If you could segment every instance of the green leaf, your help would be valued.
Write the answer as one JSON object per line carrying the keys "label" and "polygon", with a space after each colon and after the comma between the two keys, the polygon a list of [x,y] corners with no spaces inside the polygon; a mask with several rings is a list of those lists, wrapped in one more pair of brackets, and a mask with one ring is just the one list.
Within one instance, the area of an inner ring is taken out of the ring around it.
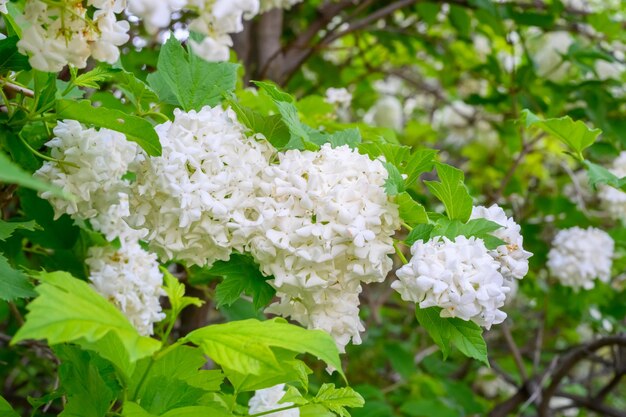
{"label": "green leaf", "polygon": [[430,236],[444,236],[450,239],[453,239],[461,235],[467,237],[475,237],[483,240],[488,249],[494,249],[501,245],[505,245],[507,243],[492,235],[491,233],[501,228],[501,225],[492,221],[482,218],[469,220],[466,224],[456,220],[450,220],[446,218],[442,218],[437,221],[434,230],[433,229]]}
{"label": "green leaf", "polygon": [[342,417],[350,417],[349,413],[344,407],[363,407],[364,403],[363,397],[358,393],[349,387],[335,388],[334,384],[327,384],[322,384],[322,386],[313,400],[313,402],[320,404],[329,410]]}
{"label": "green leaf", "polygon": [[26,276],[20,271],[12,268],[9,263],[7,258],[0,254],[0,300],[12,301],[18,298],[25,298],[37,296],[32,285]]}
{"label": "green leaf", "polygon": [[232,417],[233,415],[226,410],[222,408],[217,404],[211,406],[207,405],[182,407],[173,409],[159,416],[155,414],[148,412],[135,402],[125,401],[123,409],[122,416],[127,417],[196,417],[200,416],[221,417]]}
{"label": "green leaf", "polygon": [[360,132],[357,128],[351,128],[332,133],[328,138],[328,142],[330,143],[333,148],[341,146],[346,145],[353,149],[357,148],[360,143],[362,142],[362,138]]}
{"label": "green leaf", "polygon": [[4,74],[9,71],[31,70],[31,67],[28,61],[28,57],[19,53],[17,46],[19,40],[19,36],[11,36],[4,39],[0,40],[0,74]]}
{"label": "green leaf", "polygon": [[255,309],[258,309],[267,305],[271,300],[275,294],[275,290],[267,281],[273,277],[266,277],[262,275],[257,264],[248,256],[233,253],[228,261],[218,261],[212,266],[208,272],[214,276],[222,276],[224,279],[216,288],[215,294],[218,308],[224,305],[231,305],[244,293],[252,297]]}
{"label": "green leaf", "polygon": [[150,355],[159,350],[161,346],[160,342],[150,338],[141,336],[124,315],[86,283],[75,278],[66,272],[58,271],[50,273],[40,273],[38,277],[43,281],[35,290],[40,295],[26,307],[29,311],[26,317],[26,322],[18,331],[12,340],[12,344],[28,339],[46,339],[50,345],[83,339],[89,342],[94,342],[104,337],[110,332],[117,334],[128,352],[131,362]]}
{"label": "green leaf", "polygon": [[302,396],[302,395],[296,388],[292,386],[288,386],[286,391],[284,395],[278,402],[280,404],[288,403],[292,403],[298,405],[303,405],[309,403],[309,400]]}
{"label": "green leaf", "polygon": [[594,143],[598,136],[603,132],[599,129],[590,129],[582,120],[574,121],[568,116],[543,120],[540,119],[528,109],[522,111],[522,119],[527,127],[535,126],[565,143],[570,149],[575,157],[581,161],[584,160],[583,151]]}
{"label": "green leaf", "polygon": [[0,415],[3,417],[20,417],[18,413],[14,411],[10,404],[1,396],[0,397]]}
{"label": "green leaf", "polygon": [[21,229],[30,231],[41,230],[41,227],[33,220],[25,222],[8,222],[0,220],[0,241],[4,241],[10,237],[17,229]]}
{"label": "green leaf", "polygon": [[185,286],[165,268],[161,267],[160,269],[164,276],[164,289],[169,299],[172,319],[176,319],[182,310],[188,306],[193,305],[199,307],[203,305],[204,301],[196,297],[192,297],[184,296],[185,292]]}
{"label": "green leaf", "polygon": [[228,103],[237,115],[239,122],[249,128],[255,133],[260,133],[278,150],[283,149],[290,139],[290,132],[287,126],[283,121],[281,115],[277,115],[265,116],[247,107],[242,106],[235,100],[229,100]]}
{"label": "green leaf", "polygon": [[463,172],[447,164],[437,163],[436,168],[440,182],[430,181],[425,181],[428,188],[444,205],[448,218],[455,219],[465,222],[469,219],[472,209],[472,199],[464,183],[464,176]]}
{"label": "green leaf", "polygon": [[98,340],[91,342],[89,342],[84,339],[79,339],[74,342],[84,350],[88,350],[93,351],[103,358],[112,363],[118,371],[120,376],[126,381],[128,381],[136,368],[138,361],[131,361],[129,354],[124,345],[116,333],[110,332]]}
{"label": "green leaf", "polygon": [[440,309],[436,307],[422,309],[416,305],[416,317],[421,326],[427,331],[435,343],[441,348],[444,358],[447,358],[451,350],[451,346],[455,346],[458,350],[466,356],[480,361],[489,366],[487,355],[487,348],[484,340],[482,337],[482,329],[474,323],[457,318],[444,318],[440,317]]}
{"label": "green leaf", "polygon": [[11,184],[16,184],[42,192],[48,192],[52,195],[60,198],[69,199],[72,198],[60,188],[40,180],[34,177],[29,173],[25,171],[18,165],[11,161],[4,153],[0,152],[0,182]]}
{"label": "green leaf", "polygon": [[56,106],[56,112],[58,120],[65,119],[72,119],[87,124],[114,130],[125,134],[127,139],[135,142],[143,148],[149,156],[160,156],[162,150],[158,135],[150,122],[142,118],[125,113],[121,111],[100,107],[95,109],[88,100],[75,101],[67,100],[58,100]]}
{"label": "green leaf", "polygon": [[[157,65],[157,73],[150,74],[147,79],[150,86],[160,93],[159,97],[163,98],[163,87],[167,86],[170,91],[185,111],[198,110],[205,106],[214,106],[220,103],[223,94],[233,91],[236,83],[237,64],[226,62],[208,62],[186,51],[174,36],[171,36],[161,48]],[[156,77],[161,79],[155,82]]]}
{"label": "green leaf", "polygon": [[58,416],[65,417],[105,417],[112,401],[116,399],[121,389],[116,379],[114,367],[94,353],[83,351],[76,347],[65,345],[58,345],[54,350],[56,355],[61,361],[59,368],[60,389],[66,394],[67,401],[63,412]]}
{"label": "green leaf", "polygon": [[88,72],[82,74],[77,77],[73,82],[74,85],[96,89],[100,88],[100,83],[110,80],[121,70],[113,68],[103,64],[100,64],[92,70]]}
{"label": "green leaf", "polygon": [[398,195],[405,191],[405,184],[402,175],[396,166],[389,162],[385,162],[384,165],[388,172],[388,177],[385,182],[384,187],[386,194],[390,196]]}
{"label": "green leaf", "polygon": [[114,77],[115,84],[133,104],[137,109],[144,110],[149,109],[151,104],[155,104],[159,102],[159,98],[157,95],[148,85],[138,78],[132,73],[121,69]]}
{"label": "green leaf", "polygon": [[451,23],[458,31],[460,36],[464,38],[468,38],[470,34],[471,28],[471,18],[466,8],[458,5],[450,5],[449,18]]}
{"label": "green leaf", "polygon": [[396,196],[396,202],[399,207],[399,213],[402,220],[410,225],[414,225],[422,223],[428,223],[428,216],[424,207],[413,199],[408,192],[404,191]]}
{"label": "green leaf", "polygon": [[420,175],[425,172],[431,171],[434,164],[434,159],[438,151],[431,149],[422,149],[416,151],[409,156],[404,165],[403,173],[407,175],[407,179],[405,181],[406,185],[409,186],[416,182]]}
{"label": "green leaf", "polygon": [[303,143],[303,145],[310,140],[309,135],[305,126],[300,120],[296,106],[292,103],[284,101],[276,101],[275,103],[281,116],[283,121],[287,127],[292,136]]}
{"label": "green leaf", "polygon": [[431,233],[435,226],[431,224],[419,224],[413,228],[410,232],[405,241],[408,245],[412,245],[414,243],[419,240],[426,241],[430,239]]}
{"label": "green leaf", "polygon": [[263,90],[276,102],[282,102],[295,103],[294,97],[289,94],[283,91],[275,84],[270,82],[264,81],[252,81],[252,83]]}
{"label": "green leaf", "polygon": [[602,184],[606,184],[611,186],[622,190],[626,190],[626,177],[620,178],[615,175],[610,171],[602,166],[592,163],[588,161],[584,161],[584,163],[587,168],[587,172],[589,180],[589,184],[595,189],[598,185]]}
{"label": "green leaf", "polygon": [[279,348],[299,353],[309,353],[322,360],[335,369],[343,376],[337,347],[333,339],[325,332],[318,330],[307,330],[297,326],[289,324],[279,318],[262,322],[255,319],[250,319],[222,324],[212,325],[193,331],[183,338],[182,343],[191,342],[201,347],[205,354],[224,368],[230,369],[240,373],[251,373],[258,376],[264,368],[272,368],[280,371],[280,366],[273,349]]}

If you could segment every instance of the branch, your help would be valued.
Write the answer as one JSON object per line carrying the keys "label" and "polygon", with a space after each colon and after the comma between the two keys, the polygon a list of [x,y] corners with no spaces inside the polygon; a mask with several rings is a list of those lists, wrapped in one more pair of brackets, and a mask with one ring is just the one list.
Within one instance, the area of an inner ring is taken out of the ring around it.
{"label": "branch", "polygon": [[614,409],[594,400],[595,399],[589,399],[578,395],[562,392],[558,392],[558,396],[570,399],[577,405],[599,413],[600,415],[608,417],[626,417],[626,412],[621,411]]}

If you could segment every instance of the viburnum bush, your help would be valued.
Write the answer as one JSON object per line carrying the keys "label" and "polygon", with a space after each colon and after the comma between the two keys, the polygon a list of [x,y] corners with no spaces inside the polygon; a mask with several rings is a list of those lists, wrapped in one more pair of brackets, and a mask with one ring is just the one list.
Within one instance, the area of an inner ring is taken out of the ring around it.
{"label": "viburnum bush", "polygon": [[0,415],[106,417],[295,416],[623,416],[626,405],[626,226],[626,4],[620,1],[573,0],[511,1],[203,0],[0,0],[0,383]]}

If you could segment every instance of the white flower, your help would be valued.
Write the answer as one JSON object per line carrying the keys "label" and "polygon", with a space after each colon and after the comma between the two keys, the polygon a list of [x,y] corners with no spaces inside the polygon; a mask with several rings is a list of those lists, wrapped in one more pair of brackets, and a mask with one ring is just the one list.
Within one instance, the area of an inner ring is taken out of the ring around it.
{"label": "white flower", "polygon": [[375,104],[364,117],[365,122],[381,127],[385,127],[399,131],[402,130],[404,123],[404,117],[402,105],[396,97],[392,96],[382,96]]}
{"label": "white flower", "polygon": [[477,206],[472,209],[471,219],[476,219],[483,218],[503,226],[491,234],[505,242],[505,244],[499,246],[494,250],[489,251],[491,256],[500,263],[500,271],[505,279],[522,279],[528,272],[528,260],[533,254],[523,249],[523,238],[521,234],[521,227],[514,221],[512,217],[508,217],[502,208],[494,204],[488,208],[481,206]]}
{"label": "white flower", "polygon": [[395,273],[399,279],[391,284],[401,295],[403,300],[417,302],[422,309],[435,306],[442,308],[441,317],[458,317],[464,320],[470,320],[488,329],[494,324],[500,323],[506,318],[506,314],[498,309],[504,305],[508,288],[499,272],[500,264],[491,257],[482,240],[471,237],[457,236],[454,241],[444,237],[435,237],[426,242],[419,240],[411,247],[412,259]]}
{"label": "white flower", "polygon": [[604,60],[595,60],[595,71],[599,80],[606,80],[613,79],[620,80],[626,69],[626,67],[624,64],[617,62],[608,62]]}
{"label": "white flower", "polygon": [[[309,327],[322,328],[336,337],[337,344],[343,349],[350,336],[359,343],[358,296],[361,283],[382,282],[392,267],[392,259],[388,256],[394,252],[392,235],[399,226],[398,208],[388,199],[383,187],[388,174],[381,161],[373,161],[346,146],[333,148],[327,143],[317,152],[291,150],[279,155],[280,162],[264,169],[257,206],[256,223],[240,232],[249,239],[248,249],[259,264],[264,275],[274,275],[273,284],[282,300],[280,304],[272,307],[273,312],[294,318]],[[345,304],[336,300],[342,294],[329,292],[331,288],[345,292]],[[343,314],[345,321],[338,320]]]}
{"label": "white flower", "polygon": [[267,11],[275,8],[290,9],[294,5],[303,1],[301,0],[260,0],[260,13],[263,13]]}
{"label": "white flower", "polygon": [[164,319],[165,315],[162,311],[159,301],[159,297],[165,294],[161,287],[163,278],[158,266],[155,255],[144,251],[137,242],[122,242],[120,250],[110,247],[93,247],[89,249],[86,263],[89,267],[90,271],[89,279],[96,290],[121,310],[142,335],[149,335],[153,333],[153,324]]}
{"label": "white flower", "polygon": [[[271,150],[266,141],[246,136],[243,126],[239,124],[233,111],[216,106],[186,113],[180,110],[174,112],[175,120],[155,127],[163,149],[161,156],[149,158],[142,166],[138,174],[131,201],[131,215],[129,221],[136,228],[149,230],[148,240],[152,249],[164,260],[175,259],[189,264],[210,265],[216,260],[227,260],[233,249],[243,247],[246,236],[244,229],[255,222],[256,202],[254,198],[260,173],[268,164],[267,159]],[[238,235],[233,237],[233,231],[237,231]]]}
{"label": "white flower", "polygon": [[230,54],[230,47],[232,47],[232,40],[229,35],[224,34],[216,37],[212,37],[208,36],[204,38],[199,42],[192,39],[189,41],[193,52],[198,56],[209,62],[222,61],[228,61]]}
{"label": "white flower", "polygon": [[360,287],[355,291],[343,289],[338,285],[320,290],[312,290],[304,293],[299,297],[293,297],[279,291],[277,295],[281,301],[273,304],[266,309],[267,313],[277,314],[285,317],[289,317],[310,329],[318,329],[323,330],[330,334],[334,339],[341,352],[345,352],[345,346],[351,341],[355,344],[361,344],[360,332],[365,330],[359,317],[359,297]]}
{"label": "white flower", "polygon": [[6,4],[7,4],[9,0],[0,0],[0,13],[7,14],[8,12]]}
{"label": "white flower", "polygon": [[127,226],[122,217],[128,214],[128,194],[130,190],[130,183],[122,178],[145,156],[136,143],[127,141],[123,134],[107,129],[84,128],[79,122],[72,120],[58,121],[53,131],[55,137],[46,144],[51,149],[51,157],[62,162],[47,161],[34,175],[57,186],[75,197],[71,200],[56,197],[47,192],[40,193],[41,197],[50,201],[54,209],[56,218],[66,213],[76,219],[91,220],[94,227],[103,232],[110,241],[117,237],[126,238],[131,235],[140,236],[141,232],[134,232]]}
{"label": "white flower", "polygon": [[[604,209],[612,219],[626,221],[626,193],[623,191],[608,185],[600,185],[598,188],[598,196]],[[622,152],[613,162],[610,171],[619,178],[626,177],[626,152]]]}
{"label": "white flower", "polygon": [[161,29],[169,26],[171,19],[173,13],[182,9],[187,4],[187,0],[128,0],[128,12],[140,18],[143,22],[146,29],[149,33],[154,33]]}
{"label": "white flower", "polygon": [[[265,412],[286,407],[293,405],[293,403],[277,403],[281,400],[285,393],[284,388],[285,384],[280,384],[273,387],[256,391],[254,396],[249,401],[249,415]],[[300,417],[299,407],[294,409],[286,410],[274,413],[267,414],[266,417]]]}
{"label": "white flower", "polygon": [[105,0],[91,1],[87,4],[96,8],[92,18],[87,13],[87,7],[80,2],[60,2],[58,6],[38,0],[27,0],[24,9],[24,18],[29,24],[23,31],[22,37],[18,44],[20,52],[28,55],[31,66],[36,69],[49,72],[58,72],[68,63],[78,68],[84,68],[91,54],[96,59],[112,63],[118,59],[119,51],[117,47],[128,41],[128,22],[116,20],[115,14],[122,11],[122,3],[118,0]]}
{"label": "white flower", "polygon": [[337,104],[340,106],[345,107],[349,106],[352,100],[352,96],[346,88],[328,88],[326,91],[325,101],[330,104]]}
{"label": "white flower", "polygon": [[551,272],[563,285],[578,288],[590,289],[594,287],[594,279],[598,278],[604,282],[608,282],[611,275],[612,260],[614,249],[614,241],[607,233],[599,229],[591,227],[585,229],[574,227],[559,231],[552,242],[552,247],[548,254],[548,260],[547,264]]}

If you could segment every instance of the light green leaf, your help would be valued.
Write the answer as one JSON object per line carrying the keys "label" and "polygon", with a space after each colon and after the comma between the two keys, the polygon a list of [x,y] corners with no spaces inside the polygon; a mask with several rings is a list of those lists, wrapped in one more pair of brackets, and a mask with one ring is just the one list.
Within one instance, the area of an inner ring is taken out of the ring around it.
{"label": "light green leaf", "polygon": [[482,218],[469,220],[466,224],[456,220],[452,220],[445,218],[437,220],[434,230],[433,229],[430,236],[444,236],[450,239],[453,239],[461,235],[467,237],[475,237],[483,240],[488,249],[494,249],[501,245],[505,245],[507,243],[492,235],[491,233],[503,227],[492,221]]}
{"label": "light green leaf", "polygon": [[261,322],[255,319],[238,321],[208,326],[191,332],[181,341],[194,343],[202,348],[205,354],[223,367],[241,373],[251,373],[257,376],[267,367],[279,370],[280,366],[273,349],[278,348],[284,349],[299,353],[309,353],[322,360],[337,370],[343,376],[338,350],[334,341],[327,333],[319,330],[307,330],[297,326],[289,324],[280,318]]}
{"label": "light green leaf", "polygon": [[431,149],[420,149],[412,153],[408,158],[405,163],[402,164],[404,168],[402,172],[408,176],[405,182],[407,186],[411,186],[415,182],[416,182],[420,175],[425,172],[431,171],[434,163],[434,159],[438,151]]}
{"label": "light green leaf", "polygon": [[322,386],[313,400],[313,402],[323,405],[324,407],[342,417],[350,417],[349,413],[344,407],[349,407],[353,408],[358,407],[363,407],[364,403],[363,397],[358,393],[349,387],[335,388],[334,384],[323,384]]}
{"label": "light green leaf", "polygon": [[329,135],[328,140],[332,147],[337,147],[341,146],[346,145],[353,149],[357,148],[362,141],[360,131],[356,128],[347,129],[335,132]]}
{"label": "light green leaf", "polygon": [[419,323],[429,334],[433,340],[441,349],[445,360],[449,354],[453,345],[466,356],[480,361],[489,366],[486,343],[482,337],[482,329],[474,323],[457,318],[444,318],[440,317],[440,309],[436,307],[422,309],[416,305],[416,316]]}
{"label": "light green leaf", "polygon": [[413,199],[408,192],[404,191],[396,196],[396,202],[399,207],[399,213],[402,220],[410,225],[414,225],[422,223],[428,223],[428,216],[424,207]]}
{"label": "light green leaf", "polygon": [[32,285],[26,276],[22,272],[11,267],[7,259],[0,253],[0,299],[7,301],[11,301],[20,298],[25,298],[37,296]]}
{"label": "light green leaf", "polygon": [[290,132],[282,119],[282,115],[277,115],[265,116],[247,107],[241,106],[236,100],[232,99],[227,102],[238,116],[238,120],[247,127],[254,133],[260,133],[278,150],[282,149],[290,140]]}
{"label": "light green leaf", "polygon": [[[162,87],[167,86],[169,91],[174,96],[185,111],[198,110],[205,106],[214,106],[220,103],[223,95],[234,90],[236,82],[237,64],[226,62],[208,62],[185,50],[175,36],[171,36],[161,48],[157,65],[157,72],[149,75],[147,79],[150,86],[160,93],[159,97],[164,98],[161,94],[169,92]],[[155,82],[156,77],[161,79]]]}
{"label": "light green leaf", "polygon": [[113,78],[121,70],[109,67],[101,63],[92,70],[82,74],[77,77],[73,82],[74,85],[79,86],[97,89],[100,87],[100,83],[107,81]]}
{"label": "light green leaf", "polygon": [[526,127],[536,126],[547,133],[559,139],[569,147],[575,157],[581,161],[584,160],[583,151],[594,143],[598,136],[603,132],[599,129],[590,129],[582,120],[574,121],[568,116],[542,120],[528,109],[524,109],[522,117],[525,123]]}
{"label": "light green leaf", "polygon": [[18,413],[14,411],[10,404],[1,396],[0,397],[0,415],[3,417],[20,417]]}
{"label": "light green leaf", "polygon": [[292,403],[298,405],[303,405],[309,403],[309,400],[303,397],[301,393],[293,386],[288,386],[286,391],[284,395],[278,402],[280,404],[288,403]]}
{"label": "light green leaf", "polygon": [[463,181],[464,177],[463,172],[447,164],[437,163],[436,168],[440,182],[430,181],[424,181],[430,190],[444,205],[448,218],[459,220],[464,223],[469,219],[472,209],[472,199]]}
{"label": "light green leaf", "polygon": [[17,229],[21,229],[30,231],[41,230],[41,227],[33,220],[25,222],[7,222],[0,219],[0,241],[4,241],[10,237]]}
{"label": "light green leaf", "polygon": [[431,224],[419,224],[413,228],[410,232],[405,241],[408,245],[412,245],[414,243],[419,240],[426,241],[430,239],[431,233],[435,226]]}
{"label": "light green leaf", "polygon": [[606,184],[611,186],[622,190],[626,190],[626,177],[620,178],[615,175],[610,171],[602,166],[592,163],[588,161],[584,161],[584,163],[587,168],[587,172],[589,180],[589,184],[595,189],[598,185],[602,184]]}
{"label": "light green leaf", "polygon": [[125,134],[128,140],[135,142],[139,145],[151,156],[160,156],[162,150],[157,133],[151,123],[144,119],[136,116],[130,115],[121,111],[100,107],[95,109],[88,100],[75,101],[67,100],[58,100],[56,104],[56,115],[59,120],[66,119],[76,120],[85,124],[114,130]]}
{"label": "light green leaf", "polygon": [[54,196],[66,199],[72,198],[60,188],[40,180],[34,177],[29,173],[24,170],[18,165],[11,161],[4,153],[0,152],[0,182],[19,185],[39,191],[45,192],[49,192]]}
{"label": "light green leaf", "polygon": [[163,414],[159,415],[148,412],[135,402],[125,401],[123,409],[122,416],[127,417],[197,417],[201,416],[220,417],[232,417],[232,414],[222,408],[217,404],[210,406],[206,405],[200,406],[190,406],[173,409]]}
{"label": "light green leaf", "polygon": [[115,366],[120,376],[126,381],[128,381],[136,368],[138,361],[131,361],[129,354],[124,345],[115,332],[109,332],[102,338],[93,342],[89,342],[84,339],[80,339],[74,342],[84,350],[90,350],[95,352],[102,358],[107,360]]}
{"label": "light green leaf", "polygon": [[116,74],[115,73],[114,81],[117,87],[121,89],[124,94],[138,109],[147,110],[151,104],[155,104],[159,102],[159,98],[155,92],[145,83],[136,77],[133,73],[123,70],[122,70]]}
{"label": "light green leaf", "polygon": [[252,81],[252,83],[263,90],[276,102],[282,102],[295,103],[294,97],[289,94],[283,91],[275,84],[270,82],[264,81]]}
{"label": "light green leaf", "polygon": [[164,267],[159,267],[164,276],[164,289],[169,299],[171,308],[171,318],[175,320],[183,309],[191,305],[199,307],[203,305],[204,301],[196,297],[191,297],[185,296],[185,286]]}
{"label": "light green leaf", "polygon": [[39,277],[43,282],[34,290],[40,295],[26,307],[29,311],[26,317],[26,322],[17,332],[11,343],[14,344],[27,339],[46,339],[49,345],[54,345],[60,343],[77,341],[83,339],[88,342],[94,342],[104,337],[110,332],[116,333],[128,352],[131,362],[150,355],[160,349],[161,343],[148,337],[140,336],[137,331],[124,315],[86,283],[75,278],[65,272],[59,271],[50,273],[40,273]]}
{"label": "light green leaf", "polygon": [[385,182],[384,187],[386,194],[390,196],[398,195],[405,191],[405,184],[402,175],[396,166],[389,162],[385,162],[384,165],[388,172],[388,176]]}

